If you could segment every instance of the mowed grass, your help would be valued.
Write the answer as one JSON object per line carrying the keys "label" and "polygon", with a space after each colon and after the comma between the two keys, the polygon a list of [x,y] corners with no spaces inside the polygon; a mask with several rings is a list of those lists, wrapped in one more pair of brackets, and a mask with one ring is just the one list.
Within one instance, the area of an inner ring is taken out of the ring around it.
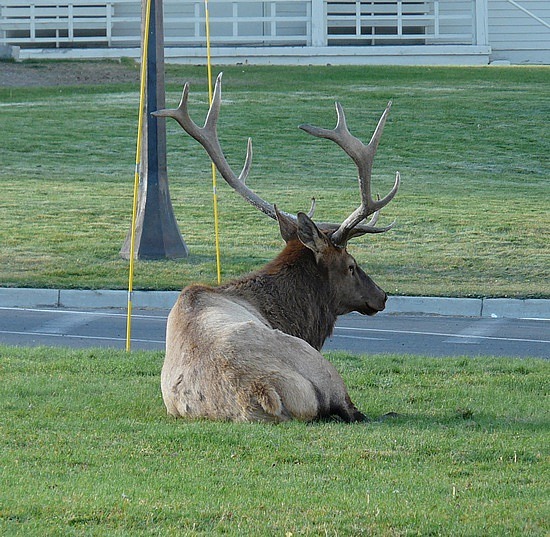
{"label": "mowed grass", "polygon": [[364,357],[333,353],[328,356],[342,373],[357,406],[375,418],[388,411],[398,412],[400,417],[364,424],[329,422],[307,424],[296,422],[280,425],[189,422],[167,418],[158,387],[162,353],[126,353],[119,351],[0,347],[0,445],[0,534],[5,535],[318,535],[346,535],[543,536],[550,532],[549,485],[548,391],[550,367],[547,361],[533,360],[449,358],[441,359],[393,355]]}
{"label": "mowed grass", "polygon": [[[375,162],[372,191],[386,194],[398,169],[404,182],[396,199],[384,210],[382,224],[397,220],[392,232],[353,240],[350,250],[387,293],[417,295],[549,297],[548,231],[550,224],[550,140],[548,133],[550,68],[546,67],[265,67],[238,66],[224,68],[224,95],[219,132],[229,160],[237,171],[243,164],[247,136],[254,138],[254,161],[248,184],[262,196],[290,213],[309,208],[311,196],[316,196],[318,221],[342,221],[359,203],[355,168],[347,156],[331,142],[314,138],[296,128],[303,122],[329,127],[335,124],[334,100],[344,104],[351,132],[367,142],[388,99],[394,104]],[[125,288],[129,265],[118,254],[130,225],[138,99],[138,88],[130,84],[97,86],[0,89],[0,130],[2,137],[0,216],[0,285],[75,288]],[[178,289],[193,281],[215,282],[215,270],[210,164],[202,148],[173,122],[167,123],[169,176],[175,212],[192,257],[184,261],[138,262],[134,287],[144,289]],[[237,196],[220,180],[219,188],[223,279],[228,279],[258,267],[276,255],[282,245],[276,225]],[[183,81],[191,80],[191,115],[201,123],[207,110],[207,85],[204,67],[167,66],[167,106],[177,106]]]}

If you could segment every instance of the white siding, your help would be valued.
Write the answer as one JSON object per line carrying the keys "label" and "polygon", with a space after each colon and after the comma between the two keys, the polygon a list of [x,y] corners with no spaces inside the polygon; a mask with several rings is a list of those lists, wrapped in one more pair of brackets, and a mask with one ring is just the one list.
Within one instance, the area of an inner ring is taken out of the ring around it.
{"label": "white siding", "polygon": [[[492,60],[506,60],[512,63],[539,63],[550,64],[550,28],[523,11],[517,6],[506,0],[489,0],[488,4],[489,14],[489,41],[492,48]],[[527,10],[547,24],[550,24],[550,0],[515,0],[515,3]]]}

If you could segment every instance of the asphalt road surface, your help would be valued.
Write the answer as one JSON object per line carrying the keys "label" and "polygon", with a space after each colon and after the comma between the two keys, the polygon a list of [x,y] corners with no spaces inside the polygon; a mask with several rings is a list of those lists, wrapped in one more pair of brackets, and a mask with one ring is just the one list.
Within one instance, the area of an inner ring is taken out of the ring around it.
{"label": "asphalt road surface", "polygon": [[[344,350],[356,353],[409,353],[432,356],[475,356],[479,355],[550,358],[550,319],[521,319],[419,316],[382,314],[372,317],[351,314],[340,318],[333,335],[325,344],[324,350]],[[59,308],[49,309],[0,307],[0,343],[23,346],[62,346],[78,348],[99,347],[125,348],[126,330],[126,311],[118,309],[100,310],[72,310]],[[169,312],[165,310],[134,310],[132,318],[132,349],[147,349],[162,350],[164,346],[166,318]]]}

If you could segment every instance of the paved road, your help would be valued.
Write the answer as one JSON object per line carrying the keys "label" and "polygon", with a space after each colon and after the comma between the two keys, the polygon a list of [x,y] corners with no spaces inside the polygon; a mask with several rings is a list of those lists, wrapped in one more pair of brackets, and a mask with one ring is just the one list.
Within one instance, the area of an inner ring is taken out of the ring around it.
{"label": "paved road", "polygon": [[[550,358],[550,319],[522,319],[396,315],[382,314],[372,317],[353,314],[341,318],[331,339],[326,342],[325,349],[338,349],[361,353],[412,353],[433,356],[472,356],[483,355]],[[34,346],[38,345],[80,347],[102,347],[125,348],[126,312],[122,309],[96,310],[77,310],[58,308],[49,309],[0,307],[0,342],[11,345]],[[132,319],[132,349],[153,349],[160,350],[164,348],[165,327],[168,310],[135,310]]]}

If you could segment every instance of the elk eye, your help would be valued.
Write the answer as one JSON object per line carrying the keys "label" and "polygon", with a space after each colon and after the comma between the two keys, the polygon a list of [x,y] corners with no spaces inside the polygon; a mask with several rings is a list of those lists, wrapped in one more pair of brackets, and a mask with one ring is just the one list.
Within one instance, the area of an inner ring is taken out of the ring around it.
{"label": "elk eye", "polygon": [[349,266],[349,271],[352,276],[355,274],[355,267],[352,265]]}

